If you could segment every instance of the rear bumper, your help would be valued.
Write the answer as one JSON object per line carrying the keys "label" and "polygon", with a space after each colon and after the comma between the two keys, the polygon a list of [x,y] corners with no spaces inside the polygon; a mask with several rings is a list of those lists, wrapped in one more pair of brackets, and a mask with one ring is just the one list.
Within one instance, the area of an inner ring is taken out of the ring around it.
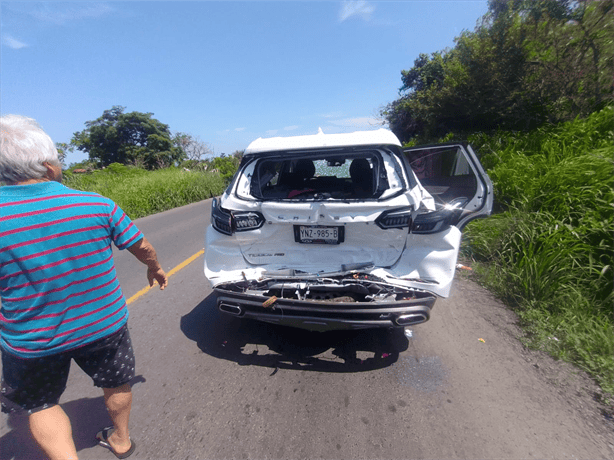
{"label": "rear bumper", "polygon": [[417,293],[416,298],[385,302],[344,302],[285,299],[277,299],[272,305],[264,306],[269,297],[234,292],[220,288],[215,288],[218,309],[225,314],[315,331],[325,331],[332,330],[403,327],[428,321],[436,299],[434,295],[424,292]]}

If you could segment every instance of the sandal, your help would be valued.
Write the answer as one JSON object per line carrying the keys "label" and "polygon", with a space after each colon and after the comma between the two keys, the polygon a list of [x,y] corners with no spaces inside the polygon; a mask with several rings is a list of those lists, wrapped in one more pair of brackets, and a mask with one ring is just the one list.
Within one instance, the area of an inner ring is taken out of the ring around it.
{"label": "sandal", "polygon": [[103,429],[103,430],[97,433],[96,438],[98,444],[110,450],[117,458],[122,459],[128,458],[134,452],[136,447],[136,443],[131,439],[131,447],[126,452],[122,453],[117,453],[108,441],[109,436],[114,432],[115,428],[112,426]]}

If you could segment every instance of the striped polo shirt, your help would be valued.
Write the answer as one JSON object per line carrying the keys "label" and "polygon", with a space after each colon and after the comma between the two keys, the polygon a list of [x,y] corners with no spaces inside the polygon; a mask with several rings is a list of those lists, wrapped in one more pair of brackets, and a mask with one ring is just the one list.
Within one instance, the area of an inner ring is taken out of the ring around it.
{"label": "striped polo shirt", "polygon": [[51,355],[79,347],[116,332],[127,322],[128,310],[116,274],[111,245],[112,241],[119,249],[127,248],[141,239],[143,235],[120,208],[111,200],[94,193],[73,190],[55,182],[43,182],[29,185],[0,186],[0,345],[4,351],[23,358],[32,358]]}

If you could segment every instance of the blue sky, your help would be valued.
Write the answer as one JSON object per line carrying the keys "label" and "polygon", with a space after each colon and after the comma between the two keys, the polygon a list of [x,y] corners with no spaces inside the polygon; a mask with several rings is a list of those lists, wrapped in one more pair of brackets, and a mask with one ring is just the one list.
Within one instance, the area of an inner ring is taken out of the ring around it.
{"label": "blue sky", "polygon": [[[419,53],[430,53],[454,46],[454,38],[464,30],[473,31],[479,18],[487,12],[487,0],[361,1],[302,1],[76,2],[0,2],[1,55],[0,112],[26,115],[37,120],[55,142],[69,142],[74,132],[85,129],[84,122],[95,119],[114,105],[126,106],[126,111],[150,112],[173,131],[193,134],[211,146],[216,155],[246,148],[252,140],[262,137],[315,134],[320,126],[326,134],[380,128],[379,109],[398,97],[402,70],[411,68]],[[84,160],[86,155],[78,151],[67,158],[67,163]]]}

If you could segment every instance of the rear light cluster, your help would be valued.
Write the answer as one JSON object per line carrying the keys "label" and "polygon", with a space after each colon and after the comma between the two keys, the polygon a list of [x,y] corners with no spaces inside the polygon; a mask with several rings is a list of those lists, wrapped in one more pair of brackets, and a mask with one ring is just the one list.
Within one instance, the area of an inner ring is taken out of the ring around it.
{"label": "rear light cluster", "polygon": [[451,226],[456,225],[463,210],[461,204],[449,206],[437,211],[417,215],[413,222],[412,233],[419,234],[430,234],[440,232],[445,230]]}
{"label": "rear light cluster", "polygon": [[419,234],[425,234],[436,233],[443,230],[449,226],[450,217],[449,213],[444,213],[437,211],[439,212],[433,212],[417,215],[412,228],[412,233]]}
{"label": "rear light cluster", "polygon": [[230,211],[221,207],[218,200],[214,197],[212,204],[212,209],[211,220],[213,228],[219,232],[227,235],[231,235],[235,232],[248,231],[258,229],[264,224],[265,220],[261,213],[250,211]]}
{"label": "rear light cluster", "polygon": [[264,221],[263,217],[260,213],[254,212],[233,212],[232,215],[234,219],[235,231],[244,231],[253,230],[259,228],[263,225]]}
{"label": "rear light cluster", "polygon": [[411,228],[411,232],[417,234],[430,234],[440,232],[455,224],[462,210],[459,208],[443,209],[438,211],[419,214],[413,219],[411,218],[412,210],[411,206],[383,212],[375,221],[378,226],[383,229],[400,228]]}
{"label": "rear light cluster", "polygon": [[411,219],[412,207],[406,207],[383,212],[376,220],[375,222],[381,229],[399,228],[411,227],[412,217]]}

